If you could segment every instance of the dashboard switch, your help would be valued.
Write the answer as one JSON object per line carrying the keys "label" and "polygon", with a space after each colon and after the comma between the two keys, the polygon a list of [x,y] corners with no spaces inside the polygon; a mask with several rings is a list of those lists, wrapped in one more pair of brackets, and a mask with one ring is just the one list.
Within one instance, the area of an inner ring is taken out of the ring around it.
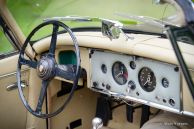
{"label": "dashboard switch", "polygon": [[171,106],[175,106],[175,102],[174,99],[170,98],[172,99],[169,99],[169,103]]}
{"label": "dashboard switch", "polygon": [[166,103],[167,102],[166,99],[163,99],[163,102]]}
{"label": "dashboard switch", "polygon": [[128,83],[127,92],[129,93],[131,91],[135,90],[136,86],[134,81],[130,80]]}
{"label": "dashboard switch", "polygon": [[98,87],[98,82],[93,82],[93,86],[96,87]]}
{"label": "dashboard switch", "polygon": [[106,86],[107,91],[108,90],[112,89],[111,88],[111,87],[108,83]]}
{"label": "dashboard switch", "polygon": [[157,96],[155,97],[157,101],[160,101],[162,98],[159,96]]}
{"label": "dashboard switch", "polygon": [[130,64],[131,69],[135,69],[136,67],[136,63],[133,61],[131,61]]}
{"label": "dashboard switch", "polygon": [[102,72],[105,74],[107,73],[107,66],[104,64],[102,64],[101,67]]}

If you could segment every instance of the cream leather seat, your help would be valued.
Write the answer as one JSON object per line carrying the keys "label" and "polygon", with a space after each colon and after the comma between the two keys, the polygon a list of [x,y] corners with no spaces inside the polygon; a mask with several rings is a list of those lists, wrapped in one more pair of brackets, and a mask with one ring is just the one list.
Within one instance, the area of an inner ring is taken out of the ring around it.
{"label": "cream leather seat", "polygon": [[193,124],[194,118],[187,117],[167,112],[160,114],[150,120],[146,123],[145,123],[141,129],[193,129],[194,127],[194,122]]}

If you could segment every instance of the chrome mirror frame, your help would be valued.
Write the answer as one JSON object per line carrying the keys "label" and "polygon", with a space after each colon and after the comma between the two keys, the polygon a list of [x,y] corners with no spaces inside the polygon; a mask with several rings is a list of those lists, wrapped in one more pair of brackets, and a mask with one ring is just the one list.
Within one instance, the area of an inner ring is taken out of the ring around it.
{"label": "chrome mirror frame", "polygon": [[106,19],[102,19],[102,23],[101,21],[102,25],[102,29],[101,30],[103,35],[108,37],[111,41],[113,39],[117,39],[119,38],[121,33],[122,33],[122,30],[123,24],[117,21],[114,21]]}

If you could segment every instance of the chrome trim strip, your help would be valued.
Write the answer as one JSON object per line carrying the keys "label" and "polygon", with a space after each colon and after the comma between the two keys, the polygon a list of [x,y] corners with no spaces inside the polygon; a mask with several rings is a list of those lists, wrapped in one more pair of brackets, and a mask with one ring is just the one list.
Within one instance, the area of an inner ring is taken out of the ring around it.
{"label": "chrome trim strip", "polygon": [[[11,84],[6,87],[6,90],[9,91],[15,90],[19,87],[18,86],[16,81],[15,83]],[[22,88],[26,88],[28,86],[25,80],[21,82],[21,86]]]}
{"label": "chrome trim strip", "polygon": [[186,111],[182,111],[182,114],[189,116],[194,117],[194,113],[192,112]]}
{"label": "chrome trim strip", "polygon": [[115,99],[123,99],[137,102],[142,103],[149,106],[156,107],[156,108],[172,112],[179,114],[183,114],[182,113],[180,110],[165,106],[155,103],[140,99],[124,95],[125,94],[120,94],[106,90],[100,89],[96,89],[92,87],[93,88],[89,88],[92,90],[96,92],[99,92],[107,95],[111,97],[115,97]]}
{"label": "chrome trim strip", "polygon": [[128,96],[126,96],[125,99],[134,101],[143,103],[144,104],[155,107],[161,109],[172,112],[176,113],[181,114],[180,110],[169,107],[155,103],[144,100],[138,99],[139,98],[135,98]]}
{"label": "chrome trim strip", "polygon": [[[0,79],[11,76],[16,75],[17,72],[13,72],[11,73],[0,75]],[[21,72],[24,72],[29,70],[29,68],[28,68],[21,70]]]}

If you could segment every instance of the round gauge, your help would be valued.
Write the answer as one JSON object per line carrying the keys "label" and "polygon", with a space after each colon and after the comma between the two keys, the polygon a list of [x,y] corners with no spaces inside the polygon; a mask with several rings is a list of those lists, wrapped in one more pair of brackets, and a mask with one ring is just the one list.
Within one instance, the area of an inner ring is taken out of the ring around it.
{"label": "round gauge", "polygon": [[153,71],[149,68],[147,67],[143,67],[140,71],[138,77],[140,85],[145,91],[150,92],[154,90],[156,86],[156,78]]}
{"label": "round gauge", "polygon": [[124,85],[127,81],[128,77],[128,73],[126,68],[124,64],[120,62],[115,62],[112,67],[112,71],[113,77],[116,82],[121,85]]}

